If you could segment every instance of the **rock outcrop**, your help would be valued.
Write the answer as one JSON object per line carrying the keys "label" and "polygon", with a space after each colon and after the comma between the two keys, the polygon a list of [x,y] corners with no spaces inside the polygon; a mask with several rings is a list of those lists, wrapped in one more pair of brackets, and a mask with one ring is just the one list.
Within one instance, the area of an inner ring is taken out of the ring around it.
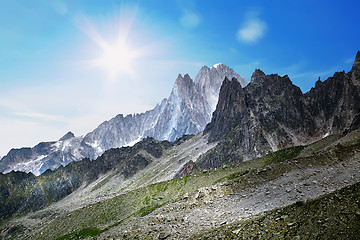
{"label": "rock outcrop", "polygon": [[241,122],[244,117],[248,116],[247,112],[247,108],[245,102],[245,96],[242,87],[235,77],[230,81],[225,77],[224,81],[221,87],[219,95],[219,100],[217,104],[216,110],[214,111],[212,121],[209,123],[204,131],[205,133],[210,132],[209,141],[214,141],[221,140],[227,133],[231,132],[233,128]]}

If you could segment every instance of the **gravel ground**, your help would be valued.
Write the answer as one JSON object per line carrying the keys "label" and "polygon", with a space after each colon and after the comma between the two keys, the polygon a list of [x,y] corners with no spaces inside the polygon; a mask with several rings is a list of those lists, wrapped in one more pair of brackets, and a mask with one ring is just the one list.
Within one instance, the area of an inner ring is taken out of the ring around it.
{"label": "gravel ground", "polygon": [[199,232],[205,231],[241,220],[247,219],[269,210],[286,206],[296,202],[315,198],[325,194],[355,183],[360,182],[360,152],[345,161],[337,162],[323,166],[302,166],[292,163],[293,170],[286,172],[276,179],[258,184],[239,191],[232,189],[230,194],[228,194],[229,188],[226,184],[220,184],[210,187],[200,189],[183,200],[163,206],[145,217],[132,219],[128,222],[113,228],[101,235],[99,239],[116,238],[131,238],[138,234],[141,236],[147,235],[160,239],[165,236],[168,239],[185,239]]}

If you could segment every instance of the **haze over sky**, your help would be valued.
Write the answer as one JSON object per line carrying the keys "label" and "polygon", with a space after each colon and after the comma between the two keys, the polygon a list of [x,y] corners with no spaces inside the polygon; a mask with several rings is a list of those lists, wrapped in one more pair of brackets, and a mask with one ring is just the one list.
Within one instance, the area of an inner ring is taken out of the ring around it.
{"label": "haze over sky", "polygon": [[360,48],[360,34],[359,19],[360,1],[306,1],[293,0],[285,1],[234,1],[146,0],[140,1],[50,0],[0,1],[0,155],[5,155],[11,148],[35,145],[41,141],[57,140],[69,130],[80,136],[94,129],[102,122],[120,113],[138,113],[152,108],[164,98],[169,96],[177,75],[188,73],[194,79],[202,65],[212,66],[220,61],[232,68],[248,80],[256,67],[267,73],[288,74],[292,81],[305,92],[312,87],[319,76],[324,80],[336,71],[350,71],[356,53]]}

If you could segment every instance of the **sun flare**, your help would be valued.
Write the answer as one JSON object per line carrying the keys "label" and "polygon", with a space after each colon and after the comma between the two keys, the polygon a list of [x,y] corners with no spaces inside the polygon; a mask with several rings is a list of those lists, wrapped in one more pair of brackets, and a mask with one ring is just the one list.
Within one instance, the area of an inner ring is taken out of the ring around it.
{"label": "sun flare", "polygon": [[[111,82],[116,81],[120,75],[125,75],[133,78],[137,75],[134,70],[134,61],[139,58],[142,58],[144,54],[144,47],[133,47],[137,45],[129,43],[131,40],[130,33],[135,30],[132,27],[136,13],[136,11],[128,15],[120,15],[119,18],[109,24],[111,31],[103,31],[99,32],[89,20],[85,16],[81,15],[76,18],[76,23],[80,30],[88,36],[97,46],[100,51],[95,59],[90,60],[86,62],[92,67],[95,67],[103,70],[107,74],[108,78]],[[113,39],[112,41],[108,39]]]}
{"label": "sun flare", "polygon": [[103,68],[108,74],[111,79],[115,78],[120,74],[124,73],[130,76],[134,76],[134,72],[131,65],[132,62],[135,58],[135,54],[124,41],[119,41],[112,45],[106,44],[102,47],[103,53],[100,58],[96,60],[96,65]]}

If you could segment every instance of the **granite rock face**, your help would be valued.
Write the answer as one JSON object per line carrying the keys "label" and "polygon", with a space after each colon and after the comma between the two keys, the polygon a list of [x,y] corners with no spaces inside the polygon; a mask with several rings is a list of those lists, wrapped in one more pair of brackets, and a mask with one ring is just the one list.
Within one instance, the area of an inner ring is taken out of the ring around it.
{"label": "granite rock face", "polygon": [[186,134],[195,134],[204,130],[206,124],[210,122],[212,113],[215,109],[219,94],[220,87],[225,77],[231,78],[235,77],[240,80],[245,87],[248,82],[230,68],[223,64],[216,64],[210,68],[203,66],[193,81],[187,73],[183,76],[179,74],[169,97],[165,99],[153,109],[142,114],[129,115],[125,117],[120,115],[102,124],[97,128],[85,136],[84,141],[88,145],[97,147],[100,152],[113,147],[118,147],[125,146],[138,141],[142,138],[149,136],[159,140],[166,140],[173,141]]}
{"label": "granite rock face", "polygon": [[247,107],[245,103],[245,95],[241,85],[235,77],[230,81],[225,77],[224,81],[221,87],[219,95],[219,100],[217,104],[216,110],[214,111],[212,121],[209,123],[204,131],[205,133],[210,132],[209,141],[216,141],[221,139],[237,125],[243,120],[243,118],[248,116],[247,112]]}
{"label": "granite rock face", "polygon": [[338,72],[323,82],[318,80],[313,88],[304,95],[299,88],[293,84],[287,75],[281,76],[276,74],[266,75],[260,70],[255,70],[250,83],[243,89],[233,79],[230,83],[226,78],[220,90],[219,101],[211,122],[207,125],[205,132],[209,134],[209,141],[220,141],[218,145],[203,156],[196,162],[196,166],[200,169],[219,167],[261,156],[267,153],[288,147],[307,144],[333,134],[347,132],[357,129],[360,124],[359,116],[360,108],[360,53],[358,52],[352,68],[348,73]]}
{"label": "granite rock face", "polygon": [[232,69],[221,63],[219,63],[209,68],[207,66],[203,66],[199,72],[194,80],[195,86],[198,93],[204,98],[205,104],[208,109],[207,121],[210,122],[211,120],[212,114],[215,110],[218,102],[218,97],[222,83],[225,77],[229,79],[236,78],[240,83],[243,88],[248,84],[247,80],[243,78]]}
{"label": "granite rock face", "polygon": [[206,118],[207,110],[204,104],[203,97],[196,91],[195,84],[187,73],[183,78],[180,74],[176,80],[175,85],[169,97],[166,101],[162,112],[153,128],[149,129],[145,132],[145,135],[151,136],[156,139],[173,141],[186,134],[192,134],[200,132],[208,122]]}

